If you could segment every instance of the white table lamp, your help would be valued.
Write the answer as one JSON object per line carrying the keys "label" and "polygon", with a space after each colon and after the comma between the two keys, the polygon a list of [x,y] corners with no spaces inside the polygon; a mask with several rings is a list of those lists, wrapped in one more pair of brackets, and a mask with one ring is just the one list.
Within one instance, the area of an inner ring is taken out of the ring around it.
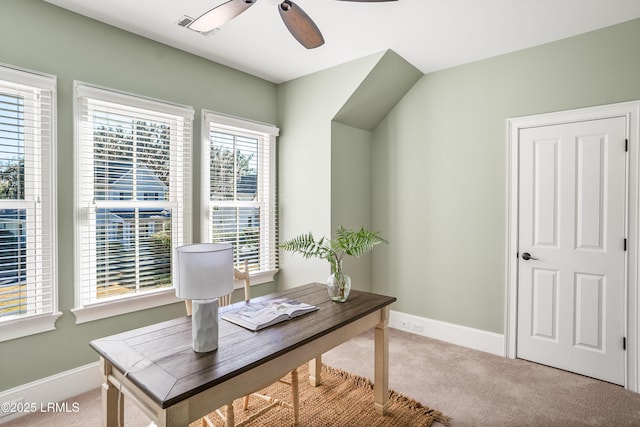
{"label": "white table lamp", "polygon": [[217,349],[218,343],[218,298],[231,293],[234,289],[233,266],[233,250],[230,244],[214,244],[204,243],[181,246],[176,248],[175,290],[178,298],[192,300],[192,326],[193,350],[200,353],[209,352]]}

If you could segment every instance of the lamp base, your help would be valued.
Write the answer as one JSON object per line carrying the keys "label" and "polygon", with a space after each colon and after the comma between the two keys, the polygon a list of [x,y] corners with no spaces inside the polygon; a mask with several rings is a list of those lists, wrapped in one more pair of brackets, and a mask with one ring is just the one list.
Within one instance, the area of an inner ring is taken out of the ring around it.
{"label": "lamp base", "polygon": [[210,352],[216,350],[218,346],[218,298],[206,300],[192,300],[192,333],[193,343],[192,347],[195,352],[202,353]]}

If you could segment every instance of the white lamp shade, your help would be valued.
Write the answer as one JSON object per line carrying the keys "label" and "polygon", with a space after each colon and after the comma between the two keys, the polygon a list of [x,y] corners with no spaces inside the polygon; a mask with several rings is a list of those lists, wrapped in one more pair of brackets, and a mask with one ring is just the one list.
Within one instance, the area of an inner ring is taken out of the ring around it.
{"label": "white lamp shade", "polygon": [[175,288],[177,297],[192,300],[203,300],[217,298],[231,293],[234,289],[233,270],[233,250],[230,244],[214,244],[204,243],[187,245],[176,248],[176,259]]}

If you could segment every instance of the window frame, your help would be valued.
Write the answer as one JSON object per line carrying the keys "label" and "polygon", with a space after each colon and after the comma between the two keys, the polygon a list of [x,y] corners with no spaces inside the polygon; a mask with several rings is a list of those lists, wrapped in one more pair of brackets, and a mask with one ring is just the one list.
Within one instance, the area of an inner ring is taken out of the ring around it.
{"label": "window frame", "polygon": [[[261,210],[261,221],[260,246],[267,249],[264,256],[272,258],[268,269],[250,272],[251,286],[274,281],[275,274],[279,271],[278,260],[278,229],[276,195],[276,139],[279,134],[279,130],[276,126],[227,115],[207,110],[202,110],[201,127],[201,167],[200,181],[201,191],[200,198],[201,202],[200,217],[200,236],[202,242],[212,242],[210,211],[211,207],[210,188],[210,143],[210,133],[212,125],[242,136],[260,137],[260,144],[268,144],[267,151],[268,157],[260,155],[258,162],[259,168],[262,172],[257,184],[258,188],[267,188],[268,193],[268,200],[261,200],[267,209]],[[234,288],[239,289],[244,285],[237,280]],[[233,203],[225,202],[221,205],[232,207]],[[264,147],[258,147],[258,153],[264,153]],[[238,207],[242,206],[244,202],[238,202]],[[263,195],[259,194],[258,198],[263,199]],[[267,239],[262,238],[266,233]]]}
{"label": "window frame", "polygon": [[[44,278],[26,286],[34,286],[37,293],[41,295],[50,292],[50,302],[42,313],[11,316],[4,319],[0,318],[0,342],[54,330],[56,321],[62,314],[58,308],[57,255],[57,118],[57,76],[0,63],[0,79],[33,91],[36,98],[42,92],[48,92],[50,115],[46,115],[40,104],[37,108],[25,105],[24,116],[35,117],[42,132],[31,132],[30,128],[25,129],[25,195],[32,193],[31,200],[10,199],[0,205],[25,206],[26,211],[30,209],[34,212],[24,220],[42,230],[48,228],[48,242],[44,235],[36,234],[40,239],[30,245],[31,239],[27,239],[26,255],[27,271],[36,271],[35,275]],[[39,150],[44,150],[41,144],[49,144],[49,155],[44,157]],[[30,163],[33,167],[29,168],[36,171],[36,179],[28,180],[28,176],[33,176],[28,172]],[[47,261],[42,260],[44,256],[48,257]],[[14,95],[19,95],[19,88]],[[48,141],[45,133],[49,134]],[[34,303],[28,301],[27,305]],[[29,288],[32,293],[34,288]]]}
{"label": "window frame", "polygon": [[[179,302],[173,286],[101,299],[88,299],[84,296],[86,288],[90,291],[95,284],[84,284],[84,275],[81,265],[86,255],[82,253],[84,230],[83,209],[89,209],[100,204],[88,202],[81,193],[84,189],[83,185],[95,185],[82,182],[83,171],[90,169],[92,165],[82,163],[82,150],[87,150],[82,145],[83,141],[82,128],[84,122],[82,117],[83,103],[90,99],[100,103],[118,104],[126,109],[152,111],[158,115],[174,116],[188,124],[182,132],[183,138],[171,136],[170,163],[170,182],[174,187],[172,200],[152,201],[140,200],[127,204],[127,208],[135,204],[139,207],[154,205],[166,205],[172,208],[171,220],[172,250],[177,246],[192,243],[192,223],[191,194],[193,190],[192,170],[193,123],[194,111],[192,107],[168,102],[97,86],[85,82],[74,81],[74,121],[75,187],[74,204],[75,264],[75,306],[71,311],[75,315],[77,324],[174,303]],[[97,266],[91,258],[89,277],[94,277]],[[118,204],[119,200],[112,202],[106,201],[105,205]],[[172,271],[176,261],[172,255]],[[95,227],[89,231],[95,235],[96,231]],[[176,227],[176,222],[182,224],[182,228]],[[176,129],[171,129],[172,135]],[[182,183],[176,184],[176,179]],[[93,150],[93,144],[89,149]],[[178,144],[177,148],[172,146]]]}

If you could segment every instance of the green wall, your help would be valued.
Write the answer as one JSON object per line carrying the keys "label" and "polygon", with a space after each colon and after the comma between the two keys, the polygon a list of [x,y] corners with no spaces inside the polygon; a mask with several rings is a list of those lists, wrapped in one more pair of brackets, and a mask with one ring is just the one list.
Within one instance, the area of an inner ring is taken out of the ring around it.
{"label": "green wall", "polygon": [[506,119],[513,117],[640,99],[640,19],[545,45],[425,75],[374,131],[373,166],[373,228],[383,230],[393,245],[373,252],[373,291],[392,294],[398,298],[393,310],[498,333],[504,330],[506,197]]}
{"label": "green wall", "polygon": [[[504,324],[505,260],[506,118],[629,100],[640,99],[640,19],[554,43],[422,76],[414,67],[389,50],[276,86],[251,76],[54,7],[40,0],[3,0],[0,11],[6,18],[0,28],[0,62],[58,75],[58,162],[59,288],[61,316],[54,331],[0,343],[0,391],[97,360],[97,356],[88,346],[89,340],[185,314],[181,303],[79,325],[70,311],[74,302],[73,215],[73,150],[72,81],[77,80],[192,106],[197,110],[194,125],[194,176],[199,176],[200,112],[203,108],[279,125],[282,133],[278,140],[278,196],[281,240],[310,231],[318,236],[331,234],[339,224],[351,227],[371,226],[391,242],[377,246],[370,257],[350,266],[356,287],[397,296],[393,310],[500,333]],[[277,288],[285,288],[311,281],[324,281],[329,273],[328,263],[282,253]],[[194,241],[199,239],[199,182],[194,183]],[[256,294],[270,292],[277,286],[273,283],[256,288]]]}
{"label": "green wall", "polygon": [[[39,0],[3,0],[0,4],[0,16],[4,17],[0,30],[0,62],[52,74],[58,76],[58,137],[57,141],[58,173],[58,267],[59,307],[63,314],[53,331],[0,343],[0,391],[63,371],[96,361],[98,356],[88,345],[89,340],[186,314],[182,303],[77,325],[71,312],[74,302],[73,214],[73,139],[72,86],[74,79],[124,91],[193,106],[196,111],[194,125],[194,177],[199,176],[200,109],[207,109],[269,123],[276,123],[276,88],[274,84],[74,14]],[[198,241],[199,230],[198,209],[199,182],[194,179],[194,241]],[[272,291],[276,288],[274,283],[255,288],[254,295]]]}
{"label": "green wall", "polygon": [[[282,131],[278,142],[280,231],[281,240],[311,231],[316,238],[332,235],[340,224],[349,228],[371,227],[372,189],[371,170],[372,130],[388,113],[423,74],[392,50],[379,53],[293,80],[278,86],[278,118]],[[309,260],[283,252],[280,259],[280,271],[277,277],[278,286],[285,288],[312,281],[324,282],[330,273],[329,263],[321,260]],[[358,260],[346,259],[345,266],[355,289],[371,290],[371,257],[367,255]]]}
{"label": "green wall", "polygon": [[[331,139],[331,228],[334,232],[340,225],[350,229],[371,228],[371,186],[372,132],[345,125],[334,121],[332,124]],[[356,260],[346,256],[343,262],[345,272],[351,277],[353,289],[368,291],[372,290],[371,273],[371,254],[366,254]]]}
{"label": "green wall", "polygon": [[392,50],[387,50],[381,57],[333,118],[336,121],[355,128],[372,131],[423,74],[423,73]]}
{"label": "green wall", "polygon": [[[278,86],[278,122],[282,131],[278,140],[278,195],[280,240],[283,241],[304,233],[312,232],[316,238],[332,235],[332,183],[335,177],[332,171],[332,119],[380,59],[383,53],[369,56],[291,81]],[[285,288],[316,281],[324,282],[330,273],[329,263],[323,260],[307,259],[283,251],[280,256],[280,271],[277,276],[278,287]]]}

